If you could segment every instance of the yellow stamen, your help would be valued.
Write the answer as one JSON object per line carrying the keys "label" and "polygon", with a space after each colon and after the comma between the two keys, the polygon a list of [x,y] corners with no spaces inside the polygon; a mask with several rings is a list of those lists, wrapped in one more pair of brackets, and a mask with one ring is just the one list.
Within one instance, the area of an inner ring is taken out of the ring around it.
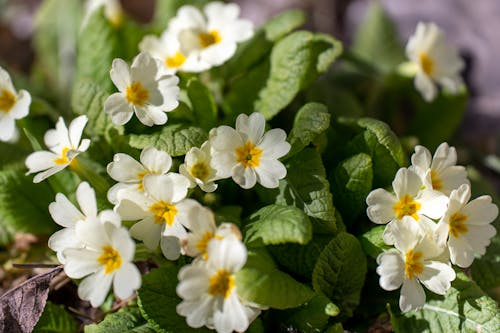
{"label": "yellow stamen", "polygon": [[177,51],[174,55],[165,59],[165,65],[170,68],[175,68],[179,67],[186,61],[186,57],[179,51]]}
{"label": "yellow stamen", "polygon": [[405,255],[405,274],[408,279],[413,279],[415,275],[420,275],[423,271],[423,265],[422,261],[423,255],[421,251],[414,252],[413,249],[408,251]]}
{"label": "yellow stamen", "polygon": [[145,176],[146,175],[150,173],[147,171],[142,171],[137,174],[138,180],[139,178],[138,189],[140,191],[144,191],[143,183],[143,179]]}
{"label": "yellow stamen", "polygon": [[465,223],[467,220],[467,216],[458,212],[456,212],[450,217],[449,222],[449,232],[452,236],[456,238],[460,237],[461,234],[464,234],[468,232],[468,228],[466,224]]}
{"label": "yellow stamen", "polygon": [[0,98],[0,111],[6,112],[6,113],[10,111],[15,104],[17,99],[15,95],[10,91],[6,89],[2,89],[1,91]]}
{"label": "yellow stamen", "polygon": [[213,30],[207,33],[201,32],[198,35],[200,43],[200,45],[204,48],[206,48],[214,44],[220,43],[219,42],[223,39],[217,30]]}
{"label": "yellow stamen", "polygon": [[205,232],[201,239],[197,242],[196,247],[203,255],[203,258],[206,259],[208,258],[206,251],[208,244],[208,243],[214,236],[214,234],[212,232],[208,231],[206,232]]}
{"label": "yellow stamen", "polygon": [[217,271],[217,273],[210,277],[209,284],[209,293],[213,296],[222,296],[227,299],[231,293],[231,292],[235,285],[235,280],[234,276],[227,271],[223,269]]}
{"label": "yellow stamen", "polygon": [[436,190],[440,191],[443,187],[443,182],[434,170],[431,170],[431,176],[432,186],[434,190]]}
{"label": "yellow stamen", "polygon": [[111,273],[115,270],[119,269],[121,267],[122,261],[120,254],[112,247],[108,245],[102,247],[102,253],[97,259],[97,260],[101,265],[105,265],[105,274],[107,274]]}
{"label": "yellow stamen", "polygon": [[70,163],[70,161],[68,157],[68,152],[72,149],[69,147],[64,147],[61,153],[61,156],[55,159],[54,162],[54,163],[59,165],[68,164]]}
{"label": "yellow stamen", "polygon": [[236,148],[237,162],[242,163],[245,168],[249,167],[255,167],[259,166],[260,162],[260,158],[262,154],[262,150],[254,145],[250,140],[246,144],[240,147]]}
{"label": "yellow stamen", "polygon": [[128,102],[137,106],[143,106],[149,98],[149,91],[142,86],[141,82],[132,82],[126,89],[126,98]]}
{"label": "yellow stamen", "polygon": [[413,199],[410,195],[406,195],[398,201],[393,207],[393,211],[394,211],[398,220],[401,220],[405,216],[411,216],[417,221],[419,220],[419,216],[417,214],[421,207],[421,204]]}
{"label": "yellow stamen", "polygon": [[195,164],[190,168],[190,173],[193,177],[201,180],[205,180],[208,177],[209,173],[209,169],[206,163],[202,162],[199,162]]}
{"label": "yellow stamen", "polygon": [[419,56],[420,64],[423,71],[426,75],[430,76],[433,74],[434,68],[434,64],[433,60],[425,53],[423,52],[419,54]]}
{"label": "yellow stamen", "polygon": [[160,201],[153,204],[149,209],[155,216],[154,223],[159,224],[164,223],[172,227],[176,214],[179,212],[174,204],[167,203],[163,201]]}

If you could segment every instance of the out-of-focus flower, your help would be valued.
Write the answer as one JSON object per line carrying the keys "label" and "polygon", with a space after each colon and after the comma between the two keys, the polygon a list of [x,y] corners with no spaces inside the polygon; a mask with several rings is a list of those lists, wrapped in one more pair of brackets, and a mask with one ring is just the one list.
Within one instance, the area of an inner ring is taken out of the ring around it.
{"label": "out-of-focus flower", "polygon": [[117,27],[121,25],[123,21],[124,14],[123,9],[121,5],[119,0],[87,0],[85,10],[85,16],[82,23],[82,27],[85,27],[87,25],[90,18],[94,12],[104,7],[104,14],[105,16],[113,26]]}

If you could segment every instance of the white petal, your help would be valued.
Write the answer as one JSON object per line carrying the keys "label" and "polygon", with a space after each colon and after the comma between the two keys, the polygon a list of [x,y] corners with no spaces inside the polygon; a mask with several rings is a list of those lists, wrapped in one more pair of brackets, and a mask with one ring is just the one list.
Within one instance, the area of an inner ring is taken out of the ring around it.
{"label": "white petal", "polygon": [[116,295],[121,299],[125,299],[129,297],[133,294],[135,290],[139,289],[141,285],[141,275],[139,271],[135,265],[128,262],[123,264],[121,268],[114,274],[113,284],[113,288]]}
{"label": "white petal", "polygon": [[210,272],[206,269],[205,265],[194,265],[193,264],[189,265],[183,266],[179,272],[179,277],[178,275],[179,282],[176,288],[176,291],[179,296],[184,299],[191,300],[197,299],[208,291],[209,286]]}
{"label": "white petal", "polygon": [[[56,232],[49,238],[48,243],[48,247],[54,251],[62,253],[63,250],[70,248],[80,248],[84,246],[76,237],[75,233],[75,229],[70,227],[71,228],[64,228]],[[65,258],[65,256],[63,255],[59,257]]]}
{"label": "white petal", "polygon": [[496,235],[496,230],[490,223],[485,225],[473,225],[469,226],[468,232],[462,236],[466,238],[470,246],[475,253],[480,255],[484,255],[486,251],[486,247],[490,245],[490,239]]}
{"label": "white petal", "polygon": [[163,151],[157,149],[153,147],[148,147],[143,149],[141,153],[140,159],[142,164],[149,170],[156,173],[162,174],[167,173],[170,169],[172,165],[172,160],[171,156],[167,153]]}
{"label": "white petal", "polygon": [[[15,122],[15,120],[9,115],[2,115],[0,118],[0,140],[3,141],[9,141],[13,139],[16,131]],[[0,110],[3,114],[4,111]]]}
{"label": "white petal", "polygon": [[38,183],[55,174],[60,171],[64,169],[67,165],[66,164],[64,165],[58,165],[51,168],[45,171],[39,173],[33,178],[33,182],[36,183]]}
{"label": "white petal", "polygon": [[243,267],[247,258],[247,251],[243,243],[234,237],[226,237],[221,240],[217,239],[212,239],[207,246],[208,262],[212,267],[215,267],[225,269],[230,272],[235,272]]}
{"label": "white petal", "polygon": [[395,178],[392,184],[394,191],[399,199],[403,198],[406,195],[410,195],[412,198],[416,197],[420,190],[422,185],[422,180],[414,171],[404,168],[400,168],[396,174]]}
{"label": "white petal", "polygon": [[264,117],[261,113],[254,112],[249,116],[242,114],[239,115],[236,120],[236,129],[237,131],[246,135],[246,141],[251,141],[255,144],[260,142],[265,130],[265,124],[266,122]]}
{"label": "white petal", "polygon": [[26,167],[29,169],[28,174],[39,172],[43,170],[46,170],[56,165],[54,161],[57,157],[60,157],[52,152],[46,151],[36,151],[28,156],[25,162]]}
{"label": "white petal", "polygon": [[249,189],[255,186],[257,179],[257,177],[255,171],[252,167],[247,167],[245,168],[242,164],[238,164],[232,168],[232,179],[239,185],[243,188],[245,189]]}
{"label": "white petal", "polygon": [[427,216],[433,219],[437,219],[441,218],[444,214],[447,208],[448,202],[449,201],[448,197],[444,195],[440,192],[432,190],[423,190],[419,196],[418,200],[421,204],[421,208],[418,212],[419,215],[422,214]]}
{"label": "white petal", "polygon": [[139,191],[138,186],[138,184],[132,184],[118,183],[114,185],[108,190],[107,197],[108,201],[116,206],[119,202],[118,197],[118,192],[123,191],[135,191],[135,192]]}
{"label": "white petal", "polygon": [[79,146],[81,137],[83,133],[84,128],[88,120],[87,116],[86,115],[82,115],[76,118],[70,123],[68,133],[69,131],[69,137],[71,145],[71,147],[77,148]]}
{"label": "white petal", "polygon": [[96,200],[95,193],[94,189],[90,187],[90,185],[86,182],[82,182],[78,187],[76,193],[77,200],[85,216],[90,217],[97,217],[97,205]]}
{"label": "white petal", "polygon": [[395,213],[393,208],[397,201],[394,195],[383,189],[377,189],[370,192],[366,199],[366,202],[368,206],[367,210],[367,214],[369,218],[372,222],[380,224],[384,224],[389,222],[395,218]]}
{"label": "white petal", "polygon": [[120,255],[123,261],[129,262],[133,260],[135,252],[135,243],[130,237],[128,229],[121,227],[116,227],[113,223],[112,231],[110,236],[111,240],[111,245]]}
{"label": "white petal", "polygon": [[149,250],[153,251],[157,248],[160,241],[161,236],[162,226],[155,223],[152,217],[140,221],[136,223],[130,228],[130,232],[131,236],[135,238],[144,242],[144,244]]}
{"label": "white petal", "polygon": [[99,253],[94,251],[90,251],[86,249],[67,248],[63,252],[65,259],[65,263],[64,270],[67,275],[72,278],[81,278],[87,275],[95,272],[100,269],[101,265],[99,264],[97,260]]}
{"label": "white petal", "polygon": [[110,73],[111,79],[120,92],[125,92],[126,88],[131,82],[129,68],[126,62],[119,58],[113,59],[112,66]]}
{"label": "white petal", "polygon": [[142,165],[130,156],[126,154],[122,153],[116,153],[113,158],[113,162],[109,163],[107,167],[107,172],[114,180],[125,183],[140,183],[139,174],[144,173],[145,169]]}
{"label": "white petal", "polygon": [[415,147],[415,152],[411,157],[411,161],[413,166],[426,170],[429,169],[431,164],[432,158],[431,154],[428,149],[422,146],[418,145],[416,146]]}
{"label": "white petal", "polygon": [[119,203],[114,210],[120,215],[123,220],[133,221],[142,219],[153,215],[149,211],[149,206],[153,202],[142,194],[134,192],[128,192],[122,191],[118,193],[118,199]]}
{"label": "white petal", "polygon": [[401,293],[399,301],[400,308],[402,312],[407,312],[411,310],[416,310],[421,308],[425,303],[425,297],[426,299],[425,293],[422,287],[416,279],[407,280],[405,279],[402,286]]}
{"label": "white petal", "polygon": [[108,293],[112,283],[113,274],[105,274],[103,268],[94,274],[93,274],[82,280],[78,288],[78,294],[81,299],[90,301],[91,305],[95,307],[102,305]]}
{"label": "white petal", "polygon": [[222,42],[213,45],[205,49],[201,53],[201,60],[210,64],[214,66],[217,66],[222,64],[232,57],[236,51],[237,47],[236,42],[227,41],[229,42]]}
{"label": "white petal", "polygon": [[20,90],[17,97],[17,101],[16,103],[10,111],[9,113],[11,117],[15,119],[19,119],[23,118],[28,115],[30,107],[31,101],[31,96],[28,91],[24,90]]}
{"label": "white petal", "polygon": [[104,210],[99,213],[98,218],[102,223],[108,222],[116,226],[116,227],[120,227],[121,225],[121,219],[119,215],[115,212],[111,210]]}
{"label": "white petal", "polygon": [[67,146],[71,146],[71,143],[69,139],[69,133],[63,118],[59,117],[58,121],[57,121],[55,129],[51,129],[46,132],[44,136],[44,141],[47,147],[50,148],[57,146],[65,147]]}
{"label": "white petal", "polygon": [[161,237],[160,244],[161,249],[164,256],[169,260],[176,260],[179,258],[181,250],[180,245],[179,238],[172,236],[163,236],[165,237]]}
{"label": "white petal", "polygon": [[103,223],[97,219],[88,219],[83,223],[77,223],[75,227],[76,229],[76,235],[78,239],[87,245],[87,247],[95,250],[100,251],[104,245],[109,245],[111,242],[103,224]]}
{"label": "white petal", "polygon": [[458,266],[463,268],[467,267],[471,265],[474,259],[474,252],[473,250],[464,237],[454,238],[456,237],[450,237],[448,241],[449,250],[450,254],[450,259],[452,263]]}
{"label": "white petal", "polygon": [[437,261],[432,261],[424,263],[424,270],[418,277],[422,284],[428,289],[439,295],[444,295],[448,291],[451,286],[451,281],[455,280],[456,274],[452,267],[448,264]]}
{"label": "white petal", "polygon": [[263,155],[267,158],[272,158],[277,159],[282,157],[288,153],[291,147],[289,143],[285,141],[286,139],[286,134],[283,130],[279,129],[273,129],[265,133],[261,141],[258,145],[263,151]]}
{"label": "white petal", "polygon": [[394,290],[400,288],[403,282],[404,276],[404,263],[401,254],[397,251],[388,251],[390,252],[381,253],[377,258],[377,262],[379,265],[375,271],[380,275],[379,283],[382,288],[389,291]]}
{"label": "white petal", "polygon": [[56,193],[56,201],[49,204],[49,211],[54,221],[58,224],[64,227],[70,227],[75,225],[77,221],[84,220],[85,216],[71,203],[65,195],[61,193]]}
{"label": "white petal", "polygon": [[105,112],[109,114],[111,118],[113,123],[117,125],[123,125],[127,123],[131,118],[134,113],[133,109],[128,103],[122,93],[114,93],[107,98],[104,103],[104,108]]}
{"label": "white petal", "polygon": [[433,101],[436,97],[437,93],[437,89],[435,83],[428,76],[423,73],[418,73],[415,78],[414,83],[415,87],[421,94],[423,98],[426,102],[430,102]]}
{"label": "white petal", "polygon": [[145,190],[156,199],[162,200],[168,203],[174,203],[178,202],[186,197],[190,182],[186,177],[179,174],[174,173],[170,173],[165,175],[148,175],[144,178],[143,182]]}
{"label": "white petal", "polygon": [[257,180],[263,187],[270,188],[277,188],[279,185],[279,180],[285,178],[287,171],[285,167],[282,163],[277,160],[268,160],[260,159],[260,165],[254,169],[257,176]]}
{"label": "white petal", "polygon": [[463,213],[468,216],[467,224],[476,225],[481,225],[488,224],[492,222],[497,218],[498,214],[498,208],[492,201],[491,196],[485,195],[477,198],[468,203],[462,210],[462,214]]}
{"label": "white petal", "polygon": [[249,322],[248,318],[246,314],[245,308],[238,299],[237,294],[233,292],[229,297],[225,299],[222,311],[215,311],[214,316],[214,325],[217,331],[221,333],[230,333],[234,331],[240,332],[244,332],[248,328]]}
{"label": "white petal", "polygon": [[212,297],[206,296],[199,299],[200,300],[188,301],[184,301],[177,305],[176,309],[177,313],[183,316],[187,316],[186,320],[189,326],[194,328],[198,328],[203,326],[207,324],[207,321],[211,318],[213,310],[213,304],[214,298]]}

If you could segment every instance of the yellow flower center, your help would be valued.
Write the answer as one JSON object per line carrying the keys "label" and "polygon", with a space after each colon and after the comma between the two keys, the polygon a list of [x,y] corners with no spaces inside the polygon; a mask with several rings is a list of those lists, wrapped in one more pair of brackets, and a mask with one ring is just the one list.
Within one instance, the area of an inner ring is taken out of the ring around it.
{"label": "yellow flower center", "polygon": [[443,187],[443,182],[434,170],[431,170],[431,180],[433,189],[436,190],[440,191]]}
{"label": "yellow flower center", "polygon": [[97,260],[101,265],[105,265],[105,274],[107,274],[111,273],[115,270],[119,269],[121,267],[122,261],[120,254],[112,247],[108,245],[102,247],[102,253],[97,259]]}
{"label": "yellow flower center", "polygon": [[452,236],[456,238],[460,237],[461,234],[464,234],[468,232],[468,228],[466,224],[465,223],[467,220],[467,216],[458,212],[456,212],[450,217],[449,222],[449,232]]}
{"label": "yellow flower center", "polygon": [[423,265],[422,260],[423,256],[422,252],[418,251],[416,252],[415,253],[413,249],[408,251],[405,255],[405,276],[409,279],[413,279],[415,275],[421,274],[423,271]]}
{"label": "yellow flower center", "polygon": [[193,177],[201,180],[205,180],[208,177],[209,173],[209,169],[205,162],[199,162],[195,164],[190,168],[190,173]]}
{"label": "yellow flower center", "polygon": [[175,68],[179,67],[186,61],[186,57],[179,51],[177,51],[174,55],[165,59],[165,65],[170,68]]}
{"label": "yellow flower center", "polygon": [[434,68],[434,64],[433,60],[425,53],[423,52],[419,54],[419,56],[420,64],[423,71],[426,75],[430,76],[433,74]]}
{"label": "yellow flower center", "polygon": [[10,111],[15,104],[16,102],[16,98],[14,94],[10,91],[6,89],[2,89],[1,91],[0,98],[0,111],[6,112],[6,113]]}
{"label": "yellow flower center", "polygon": [[137,186],[139,191],[144,191],[143,180],[143,178],[150,172],[146,171],[142,171],[137,174],[137,178],[139,179],[139,182]]}
{"label": "yellow flower center", "polygon": [[262,150],[254,145],[251,141],[250,141],[240,147],[236,148],[237,162],[242,163],[245,168],[249,167],[255,167],[259,166],[260,162],[260,158],[262,154]]}
{"label": "yellow flower center", "polygon": [[203,254],[203,258],[206,259],[207,259],[207,255],[206,251],[208,244],[208,243],[214,236],[213,232],[207,231],[198,242],[197,241],[196,248]]}
{"label": "yellow flower center", "polygon": [[417,221],[419,220],[419,216],[417,214],[421,207],[421,204],[413,199],[410,195],[406,195],[398,201],[393,207],[393,210],[398,220],[401,220],[405,216],[411,216]]}
{"label": "yellow flower center", "polygon": [[137,106],[143,106],[149,98],[149,91],[142,86],[141,82],[133,82],[133,83],[129,85],[126,89],[126,98],[128,102]]}
{"label": "yellow flower center", "polygon": [[210,277],[209,284],[209,293],[213,296],[222,296],[225,298],[229,297],[230,294],[235,285],[235,280],[234,276],[227,271],[223,269],[217,271],[217,273]]}
{"label": "yellow flower center", "polygon": [[61,165],[68,164],[71,162],[72,162],[73,158],[70,159],[68,156],[69,155],[68,153],[73,149],[70,147],[65,147],[62,149],[61,156],[56,158],[54,161],[55,164]]}
{"label": "yellow flower center", "polygon": [[158,224],[164,223],[171,227],[178,211],[175,205],[161,201],[159,201],[150,206],[149,210],[154,214],[154,223]]}
{"label": "yellow flower center", "polygon": [[208,33],[202,32],[201,31],[198,35],[200,44],[203,48],[206,48],[214,44],[220,43],[219,42],[223,39],[217,30],[213,30],[209,32]]}

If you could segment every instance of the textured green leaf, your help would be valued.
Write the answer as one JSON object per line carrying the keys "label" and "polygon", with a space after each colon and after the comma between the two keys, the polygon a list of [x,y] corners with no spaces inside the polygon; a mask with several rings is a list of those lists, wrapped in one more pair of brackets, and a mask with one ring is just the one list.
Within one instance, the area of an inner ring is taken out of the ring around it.
{"label": "textured green leaf", "polygon": [[361,118],[357,119],[347,118],[339,118],[340,123],[352,127],[356,131],[360,131],[347,145],[347,151],[354,153],[358,153],[362,152],[367,154],[371,157],[372,161],[374,177],[373,182],[373,187],[384,187],[391,183],[397,170],[401,167],[405,165],[405,156],[400,142],[397,137],[387,124],[381,121],[370,118]]}
{"label": "textured green leaf", "polygon": [[367,270],[366,258],[358,241],[353,235],[343,232],[335,236],[322,252],[319,257],[313,272],[312,279],[314,290],[323,292],[333,303],[339,306],[343,318],[352,316],[353,311],[359,303],[361,291]]}
{"label": "textured green leaf", "polygon": [[387,249],[390,249],[391,247],[385,244],[382,238],[383,233],[386,226],[375,226],[368,231],[361,235],[359,239],[363,249],[365,253],[374,259],[376,259],[378,255]]}
{"label": "textured green leaf", "polygon": [[31,176],[25,176],[22,170],[11,170],[0,171],[0,213],[2,224],[5,224],[10,229],[16,230],[18,232],[26,232],[46,235],[50,234],[56,230],[56,225],[52,220],[48,210],[48,206],[53,199],[51,187],[45,182],[37,184],[32,183]]}
{"label": "textured green leaf", "polygon": [[280,309],[284,309],[296,307],[306,302],[314,296],[314,292],[307,286],[297,281],[287,274],[277,269],[269,255],[263,252],[264,247],[256,251],[249,251],[247,262],[243,269],[236,273],[236,285],[239,295],[245,300],[273,308]]}
{"label": "textured green leaf", "polygon": [[332,189],[333,199],[336,207],[341,213],[346,223],[350,225],[365,207],[365,200],[372,188],[373,177],[372,162],[371,157],[364,153],[359,153],[341,162],[336,168],[333,174]]}
{"label": "textured green leaf", "polygon": [[397,30],[394,24],[385,12],[381,4],[373,1],[369,7],[368,12],[362,23],[358,29],[353,40],[352,51],[376,68],[384,72],[393,71],[399,64],[405,60],[404,50],[399,40]]}
{"label": "textured green leaf", "polygon": [[496,288],[500,286],[500,237],[498,233],[491,241],[491,244],[488,246],[486,254],[480,258],[475,259],[471,267],[472,276],[475,282],[482,288],[487,291],[491,289]]}
{"label": "textured green leaf", "polygon": [[266,35],[266,38],[271,41],[276,41],[282,38],[290,32],[304,24],[306,20],[306,16],[304,12],[300,10],[294,9],[283,12],[274,17],[266,23],[263,27]]}
{"label": "textured green leaf", "polygon": [[200,147],[203,142],[207,139],[207,133],[200,128],[194,126],[190,127],[179,124],[172,125],[167,125],[163,127],[158,131],[152,134],[134,134],[130,135],[129,143],[133,148],[142,149],[148,146],[153,146],[158,149],[165,151],[172,156],[179,156],[184,155],[193,147]]}
{"label": "textured green leaf", "polygon": [[499,331],[500,325],[500,311],[494,300],[489,297],[472,281],[466,277],[463,273],[458,273],[455,281],[452,282],[452,286],[445,296],[442,297],[428,293],[429,297],[421,310],[409,312],[405,314],[392,314],[391,322],[396,333],[400,332],[409,333],[416,332],[420,333],[471,332],[494,333]]}
{"label": "textured green leaf", "polygon": [[202,83],[198,79],[193,79],[188,82],[187,87],[187,93],[189,97],[191,103],[192,109],[196,118],[197,123],[204,129],[208,131],[212,128],[215,127],[215,123],[217,119],[217,107],[215,103],[214,99],[209,89]]}
{"label": "textured green leaf", "polygon": [[171,266],[166,266],[153,270],[148,274],[143,277],[142,285],[138,292],[138,301],[139,307],[143,316],[154,329],[161,332],[176,333],[193,333],[198,332],[207,333],[212,331],[205,328],[194,329],[188,326],[184,317],[179,316],[176,311],[176,306],[182,301],[177,295],[175,290],[177,283],[177,278],[178,268]]}
{"label": "textured green leaf", "polygon": [[269,77],[264,88],[259,92],[259,99],[255,103],[255,109],[260,112],[269,120],[289,104],[297,94],[311,84],[317,77],[321,73],[325,72],[340,54],[342,50],[342,44],[330,36],[322,34],[315,34],[305,31],[299,31],[291,34],[276,43],[271,53],[271,59]]}
{"label": "textured green leaf", "polygon": [[[65,310],[64,306],[54,304],[48,301],[45,306],[44,310],[40,318],[33,331],[33,333],[74,333],[79,331],[79,326],[76,322],[74,318]],[[113,333],[110,330],[109,333]]]}
{"label": "textured green leaf", "polygon": [[336,229],[335,209],[329,187],[329,183],[326,179],[326,174],[319,153],[313,149],[306,148],[287,161],[286,165],[288,172],[286,178],[280,181],[279,188],[280,192],[276,199],[276,203],[282,205],[293,205],[303,210],[311,219],[315,233],[324,233],[333,234]]}
{"label": "textured green leaf", "polygon": [[135,306],[130,306],[121,309],[117,312],[107,315],[103,321],[98,324],[94,324],[85,326],[85,333],[153,333],[157,332],[141,315],[139,308]]}
{"label": "textured green leaf", "polygon": [[300,109],[295,117],[293,127],[287,139],[292,146],[288,156],[291,156],[301,150],[314,141],[317,136],[325,131],[330,126],[330,114],[324,105],[317,103],[307,103]]}
{"label": "textured green leaf", "polygon": [[271,205],[262,208],[250,216],[250,222],[246,226],[246,233],[245,242],[249,244],[256,243],[261,243],[265,245],[273,245],[287,243],[293,243],[306,244],[312,238],[312,226],[310,221],[306,214],[300,209],[293,206]]}

